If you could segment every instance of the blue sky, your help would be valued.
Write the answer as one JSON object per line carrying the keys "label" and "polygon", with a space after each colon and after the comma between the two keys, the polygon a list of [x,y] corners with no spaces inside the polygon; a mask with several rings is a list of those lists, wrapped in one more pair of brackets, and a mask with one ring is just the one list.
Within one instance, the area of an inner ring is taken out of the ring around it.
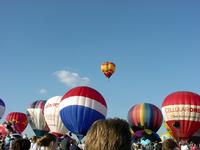
{"label": "blue sky", "polygon": [[[1,70],[0,79],[0,97],[6,102],[6,110],[4,117],[11,111],[18,111],[25,112],[29,104],[35,100],[40,99],[47,99],[53,96],[60,95],[64,95],[74,84],[78,85],[86,82],[101,93],[107,101],[108,109],[108,117],[120,117],[126,119],[128,110],[134,105],[139,103],[146,102],[152,103],[161,108],[162,102],[166,96],[172,92],[182,90],[186,90],[199,93],[200,77],[199,65],[200,47],[200,8],[200,1],[173,0],[165,1],[138,1],[134,0],[130,1],[91,1],[67,1],[62,0],[58,1],[47,0],[25,1],[13,1],[0,1],[0,66]],[[116,71],[108,81],[100,70],[100,65],[106,61],[111,61],[115,63],[117,67]],[[33,134],[29,126],[25,132]],[[159,133],[163,132],[164,128],[160,128]],[[65,76],[59,74],[63,72]]]}

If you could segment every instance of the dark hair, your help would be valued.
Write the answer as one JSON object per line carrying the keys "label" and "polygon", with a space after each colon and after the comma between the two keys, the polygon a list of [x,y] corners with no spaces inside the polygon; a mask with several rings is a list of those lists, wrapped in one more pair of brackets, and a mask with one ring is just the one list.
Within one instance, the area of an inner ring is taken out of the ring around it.
{"label": "dark hair", "polygon": [[162,150],[174,150],[174,148],[178,147],[178,144],[172,139],[169,139],[165,140],[162,144]]}
{"label": "dark hair", "polygon": [[14,150],[29,150],[31,145],[30,141],[27,139],[17,138],[19,139],[15,139],[12,144],[11,148]]}
{"label": "dark hair", "polygon": [[57,137],[55,135],[48,133],[44,135],[44,136],[37,140],[37,143],[39,146],[43,146],[48,147],[52,141],[55,142],[57,141]]}

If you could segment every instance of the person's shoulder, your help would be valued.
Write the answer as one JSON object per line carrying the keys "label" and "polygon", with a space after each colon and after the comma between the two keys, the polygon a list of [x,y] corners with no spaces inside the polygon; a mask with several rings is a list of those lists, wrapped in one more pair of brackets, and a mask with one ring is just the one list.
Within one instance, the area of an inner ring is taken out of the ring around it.
{"label": "person's shoulder", "polygon": [[44,150],[46,149],[42,146],[36,146],[31,149],[33,150]]}
{"label": "person's shoulder", "polygon": [[70,147],[70,150],[81,150],[81,148],[79,148],[76,144],[72,144]]}
{"label": "person's shoulder", "polygon": [[38,150],[45,150],[45,147],[40,147],[40,149]]}
{"label": "person's shoulder", "polygon": [[38,147],[37,143],[31,143],[31,150],[39,150],[37,149]]}
{"label": "person's shoulder", "polygon": [[187,145],[181,145],[181,150],[189,150],[189,146]]}

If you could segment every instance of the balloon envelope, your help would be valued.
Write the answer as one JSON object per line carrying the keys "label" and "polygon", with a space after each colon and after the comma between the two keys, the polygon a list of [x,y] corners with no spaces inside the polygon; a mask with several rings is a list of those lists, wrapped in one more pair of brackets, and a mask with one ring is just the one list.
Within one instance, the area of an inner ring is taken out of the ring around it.
{"label": "balloon envelope", "polygon": [[143,136],[144,136],[145,133],[144,130],[139,130],[135,132],[134,135],[135,137],[140,138]]}
{"label": "balloon envelope", "polygon": [[5,126],[1,124],[0,125],[0,135],[4,138],[7,136],[8,132]]}
{"label": "balloon envelope", "polygon": [[25,129],[26,128],[28,124],[26,114],[25,114],[21,112],[13,112],[9,113],[6,117],[6,121],[9,123],[14,124],[14,127],[17,132],[21,134]]}
{"label": "balloon envelope", "polygon": [[38,101],[34,101],[27,110],[27,115],[28,121],[31,127],[36,135],[37,136],[43,136],[44,134],[49,132],[49,128],[45,120],[44,115],[44,106],[46,102],[46,100],[36,100]]}
{"label": "balloon envelope", "polygon": [[102,95],[97,91],[96,90],[89,87],[83,86],[79,86],[81,87],[76,87],[70,90],[62,97],[59,108],[60,108],[60,113],[61,119],[63,122],[66,128],[78,136],[84,136],[87,132],[91,125],[97,120],[101,119],[105,119],[105,118],[107,111],[107,106],[105,101]]}
{"label": "balloon envelope", "polygon": [[59,109],[59,105],[62,97],[60,96],[55,96],[53,97],[49,99],[48,99],[44,107],[44,116],[46,121],[49,128],[52,133],[58,136],[60,136],[64,135],[67,131],[67,130],[62,121],[60,117]]}
{"label": "balloon envelope", "polygon": [[162,141],[163,142],[168,139],[174,139],[170,134],[169,132],[166,132],[164,133],[160,136]]}
{"label": "balloon envelope", "polygon": [[155,132],[160,128],[163,119],[162,114],[160,109],[154,105],[149,103],[143,103],[141,104],[137,104],[135,105],[129,110],[128,115],[128,120],[130,125],[134,132],[135,131],[145,129],[149,129]]}
{"label": "balloon envelope", "polygon": [[160,142],[161,140],[158,134],[152,131],[150,133],[150,131],[148,128],[149,131],[146,130],[148,129],[143,129],[145,130],[140,130],[136,131],[133,135],[134,138],[138,140],[141,139],[139,140],[144,139],[142,140],[147,139],[148,139],[152,142],[156,142],[154,141]]}
{"label": "balloon envelope", "polygon": [[185,91],[181,91],[179,92],[175,92],[171,94],[166,97],[162,104],[162,112],[166,123],[172,132],[173,136],[177,139],[189,139],[200,127],[200,97],[198,94],[191,92]]}
{"label": "balloon envelope", "polygon": [[3,100],[1,98],[0,101],[0,119],[1,119],[5,111],[5,104]]}
{"label": "balloon envelope", "polygon": [[101,65],[101,70],[107,78],[110,78],[115,71],[116,69],[116,65],[114,63],[110,62],[106,62]]}

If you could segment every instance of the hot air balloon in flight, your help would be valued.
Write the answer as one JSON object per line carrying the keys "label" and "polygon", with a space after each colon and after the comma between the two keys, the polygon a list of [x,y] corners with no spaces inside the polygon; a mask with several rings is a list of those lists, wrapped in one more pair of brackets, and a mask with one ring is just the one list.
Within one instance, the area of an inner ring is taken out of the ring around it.
{"label": "hot air balloon in flight", "polygon": [[31,127],[36,135],[37,136],[43,136],[44,134],[49,132],[49,128],[45,120],[44,115],[44,105],[45,107],[46,100],[36,100],[38,101],[34,101],[27,110],[27,115],[28,121]]}
{"label": "hot air balloon in flight", "polygon": [[148,129],[152,131],[157,132],[160,127],[162,124],[163,119],[161,110],[159,108],[152,104],[148,103],[144,103],[140,104],[137,104],[135,105],[129,110],[128,115],[128,120],[131,127],[133,131],[141,130],[145,130],[145,132],[147,128]]}
{"label": "hot air balloon in flight", "polygon": [[9,113],[6,117],[6,122],[12,124],[13,127],[15,131],[16,131],[21,134],[25,129],[27,127],[28,123],[27,119],[26,114],[25,114],[21,112],[13,112]]}
{"label": "hot air balloon in flight", "polygon": [[110,62],[106,62],[101,65],[101,70],[107,78],[110,78],[115,71],[116,69],[116,65],[114,63]]}
{"label": "hot air balloon in flight", "polygon": [[0,119],[1,119],[5,111],[5,104],[3,100],[1,98],[0,101]]}
{"label": "hot air balloon in flight", "polygon": [[59,106],[62,96],[55,96],[51,98],[47,100],[47,101],[44,107],[44,116],[48,126],[52,134],[53,134],[59,137],[65,134],[66,134],[67,130],[64,125],[60,117]]}
{"label": "hot air balloon in flight", "polygon": [[59,106],[61,119],[68,130],[77,135],[78,138],[80,139],[85,135],[92,124],[97,120],[101,119],[105,119],[107,112],[107,106],[106,102],[103,97],[99,92],[92,88],[85,86],[79,86],[81,87],[76,87],[68,91],[62,98]]}
{"label": "hot air balloon in flight", "polygon": [[200,127],[200,95],[197,94],[192,92],[186,91],[179,91],[171,94],[166,97],[162,104],[162,112],[166,123],[170,129],[173,135],[177,140],[182,139],[189,139]]}

